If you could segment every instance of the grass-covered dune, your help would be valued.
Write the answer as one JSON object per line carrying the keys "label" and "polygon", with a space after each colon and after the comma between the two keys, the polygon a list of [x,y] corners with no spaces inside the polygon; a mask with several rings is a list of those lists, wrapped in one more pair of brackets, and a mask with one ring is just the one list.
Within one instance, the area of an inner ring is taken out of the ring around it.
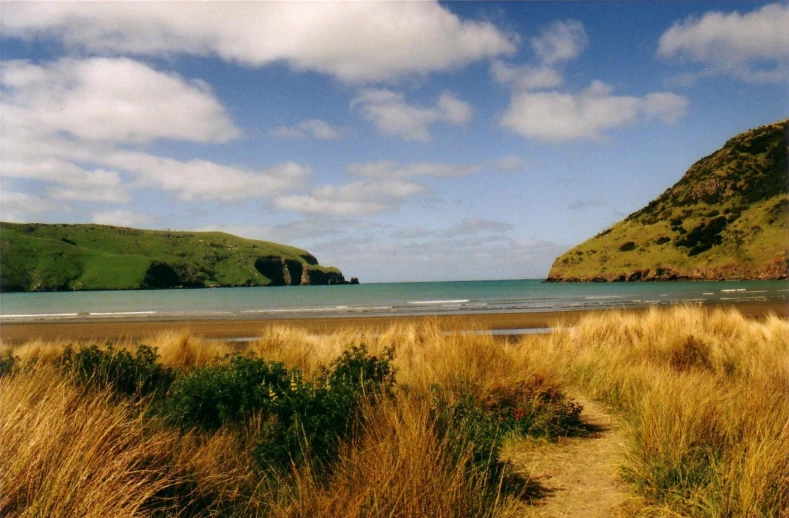
{"label": "grass-covered dune", "polygon": [[247,239],[220,232],[186,232],[146,230],[90,224],[34,224],[0,223],[0,291],[104,290],[185,287],[254,286],[343,283],[345,279],[337,268],[320,266],[314,256],[301,249],[271,242]]}
{"label": "grass-covered dune", "polygon": [[789,276],[789,161],[786,156],[789,121],[784,120],[742,133],[730,139],[721,149],[695,163],[678,182],[642,209],[557,258],[549,274],[548,281],[630,281],[689,279],[697,280],[750,279],[780,279]]}
{"label": "grass-covered dune", "polygon": [[[607,514],[627,516],[781,516],[789,507],[789,321],[777,318],[747,320],[734,310],[676,307],[638,315],[610,312],[588,315],[576,326],[545,335],[525,335],[513,344],[484,335],[446,334],[436,326],[397,326],[373,337],[351,329],[321,337],[286,328],[268,328],[257,342],[237,344],[204,341],[186,332],[153,336],[142,345],[122,342],[106,345],[37,342],[1,347],[0,380],[0,513],[4,516],[433,516],[449,517],[541,515],[541,502],[551,494],[506,461],[513,450],[522,458],[539,454],[541,446],[585,439],[584,412],[566,394],[580,394],[604,403],[622,422],[622,450],[612,459],[629,496]],[[583,467],[588,460],[577,454],[572,460]]]}

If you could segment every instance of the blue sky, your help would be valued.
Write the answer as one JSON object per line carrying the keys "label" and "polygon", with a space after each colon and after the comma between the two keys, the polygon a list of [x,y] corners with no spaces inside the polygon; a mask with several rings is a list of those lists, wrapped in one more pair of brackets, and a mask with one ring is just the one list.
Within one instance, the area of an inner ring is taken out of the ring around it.
{"label": "blue sky", "polygon": [[160,229],[217,230],[299,246],[365,282],[525,278],[544,278],[556,256],[638,209],[676,182],[693,162],[718,148],[735,133],[786,117],[789,94],[789,3],[751,2],[548,2],[334,2],[2,3],[0,215],[4,221],[98,223]]}

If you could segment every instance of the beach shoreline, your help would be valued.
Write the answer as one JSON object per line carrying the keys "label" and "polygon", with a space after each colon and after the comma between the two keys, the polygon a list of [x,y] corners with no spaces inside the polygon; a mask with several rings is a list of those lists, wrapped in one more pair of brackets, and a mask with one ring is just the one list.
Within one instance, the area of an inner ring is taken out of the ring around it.
{"label": "beach shoreline", "polygon": [[[158,333],[187,330],[197,336],[209,339],[234,339],[260,336],[267,328],[276,327],[298,328],[314,334],[326,334],[345,329],[360,329],[371,332],[381,332],[394,325],[434,323],[443,329],[479,331],[507,331],[537,329],[572,325],[588,314],[610,311],[621,311],[635,313],[647,311],[649,306],[623,309],[616,308],[537,312],[454,314],[450,315],[316,317],[283,318],[271,317],[254,319],[246,317],[145,318],[75,319],[67,321],[15,322],[3,322],[0,326],[0,340],[4,343],[17,343],[38,339],[47,341],[56,340],[100,341],[126,339],[139,340]],[[734,307],[748,318],[763,318],[770,314],[789,319],[789,304],[778,302],[741,302],[732,304],[710,304],[702,306],[707,310]]]}

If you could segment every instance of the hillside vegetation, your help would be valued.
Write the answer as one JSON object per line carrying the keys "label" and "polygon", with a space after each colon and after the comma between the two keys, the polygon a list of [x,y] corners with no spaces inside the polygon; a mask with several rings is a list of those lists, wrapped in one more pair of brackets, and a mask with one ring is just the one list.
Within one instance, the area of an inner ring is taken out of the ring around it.
{"label": "hillside vegetation", "polygon": [[642,209],[594,237],[571,249],[556,260],[549,274],[549,281],[630,281],[687,279],[710,280],[737,279],[785,279],[789,271],[789,167],[787,159],[787,127],[789,121],[785,120],[748,131],[733,137],[719,150],[695,163],[678,182]]}
{"label": "hillside vegetation", "polygon": [[301,249],[271,242],[246,239],[221,232],[184,232],[144,230],[98,225],[38,224],[0,223],[0,291],[101,290],[155,288],[324,284],[345,283],[344,277],[337,268],[320,266],[314,256]]}

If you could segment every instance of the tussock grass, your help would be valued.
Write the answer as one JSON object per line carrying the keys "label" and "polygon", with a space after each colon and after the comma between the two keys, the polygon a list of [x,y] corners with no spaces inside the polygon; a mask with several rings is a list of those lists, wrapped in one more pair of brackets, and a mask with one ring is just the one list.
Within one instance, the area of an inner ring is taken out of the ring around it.
{"label": "tussock grass", "polygon": [[95,391],[88,394],[49,368],[40,368],[25,376],[4,376],[0,382],[0,469],[2,480],[0,507],[4,516],[135,516],[141,514],[157,493],[175,484],[176,480],[166,467],[170,451],[178,446],[177,434],[170,432],[147,433],[139,415],[130,403],[116,400],[109,391]]}
{"label": "tussock grass", "polygon": [[[291,390],[310,395],[309,383],[326,379],[327,370],[355,346],[364,345],[371,356],[390,357],[395,378],[390,389],[361,399],[348,435],[341,440],[334,461],[316,461],[326,452],[311,452],[309,442],[288,470],[270,470],[256,454],[266,433],[270,433],[271,417],[260,410],[241,421],[227,422],[218,428],[178,428],[161,411],[168,408],[161,390],[132,397],[118,391],[106,369],[108,359],[124,357],[124,376],[130,376],[129,362],[139,361],[138,344],[123,340],[97,348],[109,355],[101,361],[87,344],[32,342],[0,351],[16,358],[12,370],[2,372],[2,436],[0,442],[2,491],[0,513],[10,516],[143,516],[161,512],[186,516],[213,516],[217,513],[238,516],[509,516],[518,492],[503,492],[500,485],[508,470],[497,454],[505,435],[526,433],[561,434],[558,415],[567,406],[557,387],[531,370],[513,350],[488,337],[448,336],[436,325],[396,327],[374,337],[353,329],[319,337],[283,327],[266,330],[258,341],[232,344],[203,340],[187,331],[154,335],[142,342],[158,351],[160,365],[176,379],[209,367],[228,364],[223,358],[232,353],[281,363],[291,371]],[[93,365],[102,369],[95,380],[83,370]],[[90,352],[80,359],[80,371],[72,366],[82,350]]]}
{"label": "tussock grass", "polygon": [[[100,384],[86,384],[62,369],[63,351],[79,344],[34,342],[0,349],[18,359],[0,374],[0,514],[11,516],[144,516],[160,513],[188,516],[511,516],[518,508],[518,487],[497,455],[506,436],[555,437],[575,432],[577,412],[562,393],[576,390],[609,403],[623,415],[628,439],[620,470],[640,497],[628,502],[628,514],[702,516],[781,516],[789,506],[789,322],[772,316],[760,321],[745,319],[735,311],[680,307],[637,314],[606,311],[588,316],[571,328],[506,344],[486,335],[448,334],[436,324],[399,325],[375,336],[351,329],[320,337],[289,328],[267,328],[254,343],[209,342],[187,331],[154,335],[143,342],[158,351],[160,363],[177,379],[223,363],[228,353],[282,363],[294,387],[308,395],[321,388],[332,365],[355,346],[364,345],[366,353],[385,359],[391,350],[394,377],[387,389],[367,394],[356,404],[352,421],[329,461],[306,442],[287,470],[269,470],[258,456],[260,441],[272,428],[271,416],[253,406],[242,419],[203,429],[173,426],[165,413],[169,392],[131,398]],[[139,344],[119,341],[111,349],[134,352]]]}
{"label": "tussock grass", "polygon": [[745,319],[734,309],[708,311],[687,305],[666,310],[653,309],[645,314],[606,312],[587,317],[568,332],[559,332],[529,340],[531,346],[523,349],[532,364],[560,376],[564,384],[573,384],[622,410],[631,437],[622,467],[623,474],[646,499],[645,509],[694,516],[781,516],[789,507],[789,321],[771,316],[762,321]]}

